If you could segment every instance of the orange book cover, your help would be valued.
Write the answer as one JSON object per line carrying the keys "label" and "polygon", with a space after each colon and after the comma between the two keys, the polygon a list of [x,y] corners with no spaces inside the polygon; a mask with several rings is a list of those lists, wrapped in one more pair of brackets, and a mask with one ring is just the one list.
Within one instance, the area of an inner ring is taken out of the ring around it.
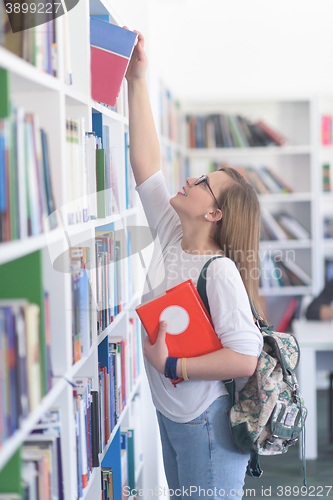
{"label": "orange book cover", "polygon": [[169,356],[180,357],[193,357],[207,354],[222,348],[222,345],[215,331],[210,317],[192,280],[190,279],[168,290],[163,294],[153,299],[138,306],[136,311],[152,343],[155,343],[158,334],[160,321],[165,320],[167,324],[166,342],[169,350]]}

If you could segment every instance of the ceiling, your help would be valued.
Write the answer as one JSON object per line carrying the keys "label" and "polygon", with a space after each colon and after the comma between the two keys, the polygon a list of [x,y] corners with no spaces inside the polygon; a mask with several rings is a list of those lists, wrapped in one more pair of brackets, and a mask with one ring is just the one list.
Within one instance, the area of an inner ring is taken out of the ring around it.
{"label": "ceiling", "polygon": [[[136,2],[136,12],[132,18],[133,30],[138,23],[145,29],[151,64],[166,84],[180,100],[204,99],[217,99],[231,96],[248,98],[252,96],[293,95],[333,91],[333,0],[144,0]],[[140,5],[146,9],[142,12],[143,20],[139,20]]]}

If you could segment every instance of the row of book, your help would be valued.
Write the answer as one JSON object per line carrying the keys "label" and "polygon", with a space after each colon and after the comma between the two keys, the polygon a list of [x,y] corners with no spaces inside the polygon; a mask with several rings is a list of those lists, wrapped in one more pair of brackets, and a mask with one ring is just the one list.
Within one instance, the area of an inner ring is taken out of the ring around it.
{"label": "row of book", "polygon": [[310,239],[310,232],[306,229],[292,216],[284,212],[276,214],[272,214],[269,210],[262,206],[261,211],[261,234],[260,236],[262,241],[269,240],[278,240],[283,241],[293,239]]}
{"label": "row of book", "polygon": [[333,218],[331,217],[324,217],[323,220],[323,228],[324,232],[323,237],[325,239],[329,239],[333,238]]}
{"label": "row of book", "polygon": [[127,399],[133,388],[141,372],[140,363],[140,348],[139,321],[136,319],[130,321],[129,330],[129,341],[119,336],[111,336],[101,342],[98,349],[99,359],[100,416],[101,431],[100,434],[100,448],[103,449],[116,425],[123,410],[126,404]]}
{"label": "row of book", "polygon": [[[56,77],[58,70],[57,64],[58,64],[56,24],[54,13],[59,10],[59,5],[52,0],[47,4],[18,4],[14,5],[14,3],[1,4],[0,9],[0,44],[18,56],[37,67],[37,69],[52,75]],[[63,11],[61,4],[60,9]]]}
{"label": "row of book", "polygon": [[[61,415],[59,409],[53,409],[45,413],[30,435],[24,441],[21,451],[21,456],[22,464],[21,471],[23,498],[29,500],[65,500],[64,492],[63,469],[61,450]],[[13,479],[12,486],[18,482],[17,474]]]}
{"label": "row of book", "polygon": [[329,163],[326,163],[322,165],[322,191],[325,192],[330,192],[332,191],[331,178],[331,168]]}
{"label": "row of book", "polygon": [[[44,337],[44,343],[40,342],[40,310],[38,305],[30,303],[24,299],[1,299],[0,304],[0,441],[0,446],[19,428],[23,421],[39,404],[44,394],[44,388],[43,384],[44,378],[46,383],[46,392],[52,388],[52,379],[50,325],[50,318],[49,295],[45,292],[44,303],[44,325],[42,325],[42,333]],[[42,361],[45,354],[45,367]],[[46,352],[41,352],[44,347]]]}
{"label": "row of book", "polygon": [[166,138],[167,138],[176,143],[181,143],[181,116],[180,105],[178,101],[173,98],[169,90],[160,82],[159,96],[160,112],[160,119],[161,135]]}
{"label": "row of book", "polygon": [[3,90],[0,123],[0,241],[8,241],[36,235],[56,227],[57,221],[54,212],[55,208],[51,177],[50,159],[47,136],[44,130],[39,127],[39,120],[36,114],[26,113],[22,107],[12,108],[8,94],[9,88],[9,76],[7,71],[0,69],[0,89]]}
{"label": "row of book", "polygon": [[327,114],[323,114],[321,120],[321,141],[322,145],[331,145],[332,143],[332,116]]}
{"label": "row of book", "polygon": [[114,224],[112,223],[109,231],[99,232],[95,232],[96,267],[97,291],[96,295],[97,309],[97,330],[98,334],[102,333],[106,328],[122,310],[122,300],[124,296],[124,287],[125,283],[124,276],[124,261],[122,258],[122,250],[123,250],[121,238],[122,234],[114,230]]}
{"label": "row of book", "polygon": [[214,114],[206,116],[186,116],[187,128],[187,143],[190,148],[237,148],[254,147],[281,146],[287,143],[287,139],[282,135],[262,120],[254,122],[240,115],[230,114]]}
{"label": "row of book", "polygon": [[73,364],[81,359],[81,357],[87,357],[92,344],[93,334],[92,320],[94,303],[92,293],[90,270],[91,270],[90,251],[90,247],[74,247],[69,249],[70,266],[71,274],[72,298],[72,342]]}
{"label": "row of book", "polygon": [[124,136],[125,142],[125,187],[126,209],[134,208],[135,204],[135,188],[136,184],[135,181],[134,176],[130,162],[130,154],[129,133],[125,131],[125,138]]}
{"label": "row of book", "polygon": [[98,455],[101,450],[99,438],[100,428],[100,422],[99,415],[100,407],[99,402],[100,400],[98,392],[92,390],[92,379],[87,377],[73,379],[74,386],[73,391],[73,403],[75,430],[75,445],[76,457],[77,479],[77,498],[83,497],[83,490],[87,487],[93,468],[99,466],[99,459]]}
{"label": "row of book", "polygon": [[140,404],[140,394],[136,393],[131,404],[129,409],[130,415],[130,426],[118,429],[104,459],[101,464],[102,492],[102,499],[108,500],[118,498],[125,500],[126,497],[132,500],[138,495],[140,496],[144,490],[137,490],[136,478],[143,460],[142,447],[141,415]]}
{"label": "row of book", "polygon": [[121,337],[110,338],[110,343],[107,338],[105,342],[101,343],[99,347],[99,380],[100,406],[100,447],[102,451],[107,444],[112,431],[117,423],[120,415],[125,406],[127,393],[126,390],[126,371],[125,364],[127,345],[126,341]]}
{"label": "row of book", "polygon": [[312,279],[305,273],[303,269],[292,260],[287,258],[283,260],[280,255],[273,256],[266,252],[261,260],[260,265],[260,281],[259,285],[263,290],[267,289],[291,286],[312,286]]}
{"label": "row of book", "polygon": [[[67,201],[67,224],[74,224],[87,221],[91,219],[104,218],[121,212],[116,165],[116,156],[115,147],[112,145],[109,126],[103,123],[103,115],[99,113],[93,113],[93,131],[85,133],[85,126],[84,119],[77,119],[67,118],[66,127]],[[132,208],[135,204],[135,183],[129,157],[129,135],[126,131],[124,135],[125,153],[125,193],[126,199],[125,208]]]}
{"label": "row of book", "polygon": [[266,166],[262,166],[256,167],[249,166],[247,167],[234,167],[246,180],[249,183],[255,188],[256,192],[260,195],[264,194],[279,193],[290,193],[294,191],[281,177],[277,175],[275,171],[271,168]]}

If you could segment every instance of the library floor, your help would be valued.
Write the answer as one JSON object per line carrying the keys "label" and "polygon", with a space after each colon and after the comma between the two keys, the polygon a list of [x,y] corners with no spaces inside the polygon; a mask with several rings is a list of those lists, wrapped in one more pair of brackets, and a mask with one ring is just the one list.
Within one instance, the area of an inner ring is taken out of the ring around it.
{"label": "library floor", "polygon": [[[261,467],[264,472],[260,479],[254,479],[247,476],[244,487],[244,498],[264,497],[268,497],[272,500],[283,499],[308,498],[319,497],[333,499],[333,444],[328,444],[329,435],[328,418],[328,391],[318,390],[317,397],[318,439],[318,460],[308,460],[306,463],[307,475],[307,490],[301,489],[303,482],[302,462],[299,458],[299,452],[298,445],[291,447],[286,454],[272,457],[261,457],[260,460]],[[248,491],[246,495],[246,490],[254,489],[256,493]],[[325,486],[332,487],[330,491]]]}

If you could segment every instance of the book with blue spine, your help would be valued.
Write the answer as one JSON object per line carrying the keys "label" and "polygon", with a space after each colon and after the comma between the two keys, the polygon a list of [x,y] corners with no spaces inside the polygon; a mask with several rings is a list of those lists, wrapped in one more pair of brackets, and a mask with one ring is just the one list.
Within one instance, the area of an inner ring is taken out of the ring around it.
{"label": "book with blue spine", "polygon": [[91,94],[93,99],[108,105],[114,106],[120,91],[121,85],[129,63],[138,35],[131,31],[93,17],[90,17],[90,24],[91,64]]}

